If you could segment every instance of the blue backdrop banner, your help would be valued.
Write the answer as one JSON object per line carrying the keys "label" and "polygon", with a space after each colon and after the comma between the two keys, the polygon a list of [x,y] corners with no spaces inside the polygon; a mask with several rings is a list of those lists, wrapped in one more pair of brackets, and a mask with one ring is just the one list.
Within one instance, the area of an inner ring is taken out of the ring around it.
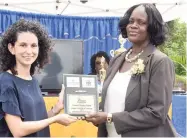
{"label": "blue backdrop banner", "polygon": [[186,121],[187,116],[186,115],[186,110],[187,112],[186,108],[187,102],[186,104],[187,96],[187,95],[175,94],[173,94],[172,103],[172,121],[177,131],[181,136],[185,137],[187,136],[186,133],[187,128],[186,127],[187,123],[186,125],[187,122]]}
{"label": "blue backdrop banner", "polygon": [[[90,59],[92,55],[101,50],[102,50],[110,54],[110,50],[119,48],[118,36],[119,34],[118,28],[118,24],[119,18],[115,17],[81,17],[61,16],[51,15],[37,14],[29,13],[17,12],[0,10],[0,32],[2,33],[12,24],[21,18],[27,19],[30,20],[36,20],[43,24],[46,29],[47,29],[49,34],[54,38],[61,39],[80,39],[84,41],[84,73],[87,74],[90,72]],[[125,46],[130,47],[130,42],[129,44],[128,40]]]}

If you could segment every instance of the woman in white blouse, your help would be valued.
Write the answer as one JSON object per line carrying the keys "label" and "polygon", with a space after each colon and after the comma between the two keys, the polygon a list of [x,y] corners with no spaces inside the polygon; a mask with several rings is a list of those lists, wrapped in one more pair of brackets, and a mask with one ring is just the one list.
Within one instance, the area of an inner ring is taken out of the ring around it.
{"label": "woman in white blouse", "polygon": [[154,5],[150,4],[140,4],[131,7],[125,14],[119,23],[119,27],[124,38],[128,38],[132,43],[132,48],[112,59],[109,65],[102,92],[102,100],[100,108],[103,112],[93,113],[86,115],[86,120],[91,122],[98,127],[98,137],[115,137],[119,136],[126,137],[173,137],[177,135],[167,114],[171,103],[175,72],[174,71],[174,66],[171,60],[163,53],[156,48],[163,43],[164,44],[166,31],[164,23],[161,15]]}

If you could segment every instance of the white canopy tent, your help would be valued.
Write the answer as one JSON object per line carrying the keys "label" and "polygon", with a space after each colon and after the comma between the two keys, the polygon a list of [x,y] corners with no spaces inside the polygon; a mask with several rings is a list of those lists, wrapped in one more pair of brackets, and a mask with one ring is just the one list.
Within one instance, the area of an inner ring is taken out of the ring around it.
{"label": "white canopy tent", "polygon": [[185,18],[185,14],[187,10],[187,0],[86,0],[89,1],[85,3],[79,2],[82,0],[0,0],[0,9],[1,9],[26,12],[38,13],[47,14],[54,14],[70,16],[94,16],[105,17],[112,16],[119,17],[123,16],[126,10],[130,7],[135,4],[142,3],[154,3],[161,13],[163,17],[166,22],[178,18],[182,18],[183,20],[187,20],[187,18]]}

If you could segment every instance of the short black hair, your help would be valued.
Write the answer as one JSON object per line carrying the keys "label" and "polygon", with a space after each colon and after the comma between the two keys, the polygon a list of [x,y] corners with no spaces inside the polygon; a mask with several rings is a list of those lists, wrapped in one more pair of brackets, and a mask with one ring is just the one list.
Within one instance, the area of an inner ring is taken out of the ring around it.
{"label": "short black hair", "polygon": [[52,43],[51,39],[46,31],[43,26],[41,26],[39,22],[33,21],[29,21],[24,19],[20,19],[9,27],[2,37],[0,45],[0,70],[3,71],[11,70],[14,75],[18,74],[16,73],[18,72],[14,70],[14,66],[16,65],[16,60],[14,55],[12,55],[8,49],[8,45],[9,43],[13,45],[13,47],[16,41],[17,41],[18,33],[25,32],[30,32],[34,34],[35,34],[38,39],[39,53],[37,58],[31,66],[30,73],[32,75],[33,75],[35,71],[35,67],[38,67],[38,69],[43,68],[43,67],[47,62],[48,64],[49,56],[49,52],[51,51],[52,47]]}
{"label": "short black hair", "polygon": [[150,43],[156,46],[163,44],[165,41],[166,40],[167,28],[166,24],[164,22],[160,13],[154,4],[146,3],[142,3],[144,4],[138,4],[133,6],[127,10],[124,16],[120,19],[119,24],[119,28],[121,33],[124,38],[127,38],[127,33],[126,28],[129,23],[129,19],[131,15],[135,8],[140,7],[138,6],[143,6],[145,9],[146,14],[147,12],[148,18],[148,27],[147,31],[149,35],[150,41]]}
{"label": "short black hair", "polygon": [[102,57],[102,55],[105,59],[108,65],[110,61],[110,58],[107,53],[103,51],[100,51],[95,54],[93,54],[90,60],[91,72],[92,74],[96,74],[95,65],[95,61],[97,57]]}

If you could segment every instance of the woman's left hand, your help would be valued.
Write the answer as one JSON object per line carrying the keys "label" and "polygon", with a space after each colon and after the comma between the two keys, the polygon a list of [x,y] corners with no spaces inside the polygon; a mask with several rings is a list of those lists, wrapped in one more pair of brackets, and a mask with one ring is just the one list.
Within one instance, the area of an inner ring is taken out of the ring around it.
{"label": "woman's left hand", "polygon": [[86,115],[85,118],[86,116],[85,120],[89,122],[91,122],[96,126],[107,121],[107,113],[105,112],[99,112],[95,113],[91,113]]}
{"label": "woman's left hand", "polygon": [[60,94],[59,92],[59,97],[57,102],[55,106],[53,108],[54,113],[55,111],[55,114],[58,114],[64,107],[63,101],[64,99],[64,94],[65,88],[63,84],[62,83],[62,88]]}

